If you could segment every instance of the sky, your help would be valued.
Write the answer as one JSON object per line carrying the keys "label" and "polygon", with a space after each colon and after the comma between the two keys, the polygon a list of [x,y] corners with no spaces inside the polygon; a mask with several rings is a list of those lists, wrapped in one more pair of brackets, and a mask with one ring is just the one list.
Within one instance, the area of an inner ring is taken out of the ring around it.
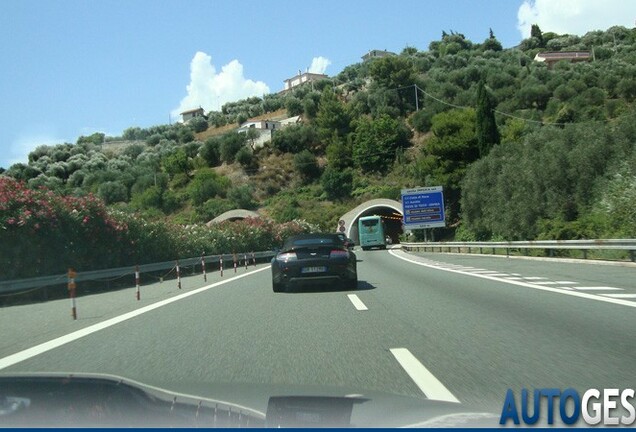
{"label": "sky", "polygon": [[142,128],[178,121],[180,112],[201,106],[207,111],[220,108],[224,103],[281,91],[285,80],[303,70],[335,76],[347,66],[361,61],[361,56],[373,49],[401,52],[407,46],[426,51],[430,42],[441,38],[442,31],[461,33],[477,44],[488,37],[490,27],[504,48],[514,47],[529,34],[531,25],[535,23],[544,31],[582,35],[591,30],[604,30],[614,25],[634,27],[636,18],[636,0],[450,0],[346,1],[324,0],[319,2],[232,0],[21,0],[3,3],[0,23],[0,168],[27,161],[27,154],[41,144],[75,143],[80,136],[100,132],[119,137],[126,128],[137,126]]}

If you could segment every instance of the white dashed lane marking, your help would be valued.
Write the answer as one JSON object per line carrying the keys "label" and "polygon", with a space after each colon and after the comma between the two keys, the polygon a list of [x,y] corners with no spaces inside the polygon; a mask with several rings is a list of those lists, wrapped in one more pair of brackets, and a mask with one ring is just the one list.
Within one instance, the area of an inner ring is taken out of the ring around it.
{"label": "white dashed lane marking", "polygon": [[389,350],[398,362],[428,399],[459,403],[459,400],[431,373],[407,348],[394,348]]}
{"label": "white dashed lane marking", "polygon": [[364,303],[359,299],[357,295],[353,294],[348,294],[349,299],[356,309],[360,311],[364,311],[368,310],[368,309]]}

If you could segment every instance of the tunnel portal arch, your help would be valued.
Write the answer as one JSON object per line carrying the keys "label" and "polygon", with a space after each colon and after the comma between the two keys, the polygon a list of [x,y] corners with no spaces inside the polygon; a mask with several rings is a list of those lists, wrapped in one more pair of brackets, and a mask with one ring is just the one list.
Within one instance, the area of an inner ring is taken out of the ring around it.
{"label": "tunnel portal arch", "polygon": [[234,209],[221,214],[207,223],[206,225],[209,226],[216,223],[222,222],[227,220],[232,221],[240,220],[248,218],[260,218],[259,214],[253,211],[242,209]]}
{"label": "tunnel portal arch", "polygon": [[[375,199],[364,202],[342,216],[339,220],[339,224],[336,231],[343,232],[357,244],[359,244],[359,239],[357,223],[359,218],[365,216],[378,215],[382,217],[385,222],[386,231],[394,243],[399,242],[399,235],[403,233],[402,220],[402,204],[398,201],[387,199]],[[342,226],[344,226],[344,231],[342,231]]]}

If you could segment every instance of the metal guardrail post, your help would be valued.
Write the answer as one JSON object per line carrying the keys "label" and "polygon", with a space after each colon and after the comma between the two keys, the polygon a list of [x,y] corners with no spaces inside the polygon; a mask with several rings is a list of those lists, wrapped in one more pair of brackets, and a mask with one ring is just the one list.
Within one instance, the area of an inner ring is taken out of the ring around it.
{"label": "metal guardrail post", "polygon": [[180,273],[180,269],[179,262],[177,259],[176,263],[176,267],[177,283],[178,289],[182,289]]}
{"label": "metal guardrail post", "polygon": [[136,300],[139,301],[140,299],[140,277],[139,266],[137,265],[135,269],[135,274],[136,294]]}
{"label": "metal guardrail post", "polygon": [[76,271],[70,267],[67,274],[68,280],[68,288],[69,294],[71,301],[71,315],[73,320],[77,320],[76,299],[76,286],[75,279],[77,275]]}
{"label": "metal guardrail post", "polygon": [[205,252],[203,252],[201,258],[202,272],[204,280],[204,282],[207,282],[207,277],[205,265],[205,260],[204,256]]}
{"label": "metal guardrail post", "polygon": [[[0,294],[7,295],[20,295],[29,291],[41,290],[41,298],[45,301],[51,296],[46,287],[68,285],[68,272],[60,274],[13,280],[0,280]],[[77,274],[72,283],[77,283],[85,281],[103,281],[104,286],[110,286],[112,281],[122,278],[129,278],[137,272],[137,266],[127,266],[123,267],[84,271]],[[165,261],[138,265],[138,273],[154,272],[166,270],[170,271],[157,277],[161,284],[166,277],[176,269],[175,261]],[[209,257],[201,256],[178,260],[180,276],[184,276],[183,270],[192,265],[192,274],[196,273],[196,266],[201,262],[202,267],[206,261],[222,266],[222,256]],[[272,251],[260,251],[252,254],[252,261],[255,266],[257,259],[271,258],[273,255]]]}

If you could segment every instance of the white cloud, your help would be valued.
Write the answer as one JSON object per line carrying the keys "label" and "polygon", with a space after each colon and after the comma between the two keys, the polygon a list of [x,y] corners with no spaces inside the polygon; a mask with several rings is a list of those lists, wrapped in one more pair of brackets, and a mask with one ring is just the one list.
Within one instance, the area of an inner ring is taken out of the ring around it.
{"label": "white cloud", "polygon": [[192,59],[190,67],[190,82],[187,87],[187,94],[181,101],[178,107],[172,111],[172,116],[177,119],[181,112],[201,107],[206,111],[219,110],[226,103],[254,96],[261,97],[271,91],[263,81],[255,81],[245,78],[242,64],[237,60],[233,60],[222,68],[218,74],[209,55],[199,50]]}
{"label": "white cloud", "polygon": [[324,57],[320,56],[318,57],[314,57],[312,60],[311,67],[310,65],[309,71],[310,73],[323,74],[324,74],[328,66],[331,65],[331,61]]}
{"label": "white cloud", "polygon": [[525,0],[519,8],[517,16],[518,20],[517,26],[523,39],[529,37],[532,24],[537,24],[543,32],[554,32],[560,34],[566,34],[583,35],[589,31],[602,30],[617,25],[633,28],[636,17],[636,2],[632,0]]}

